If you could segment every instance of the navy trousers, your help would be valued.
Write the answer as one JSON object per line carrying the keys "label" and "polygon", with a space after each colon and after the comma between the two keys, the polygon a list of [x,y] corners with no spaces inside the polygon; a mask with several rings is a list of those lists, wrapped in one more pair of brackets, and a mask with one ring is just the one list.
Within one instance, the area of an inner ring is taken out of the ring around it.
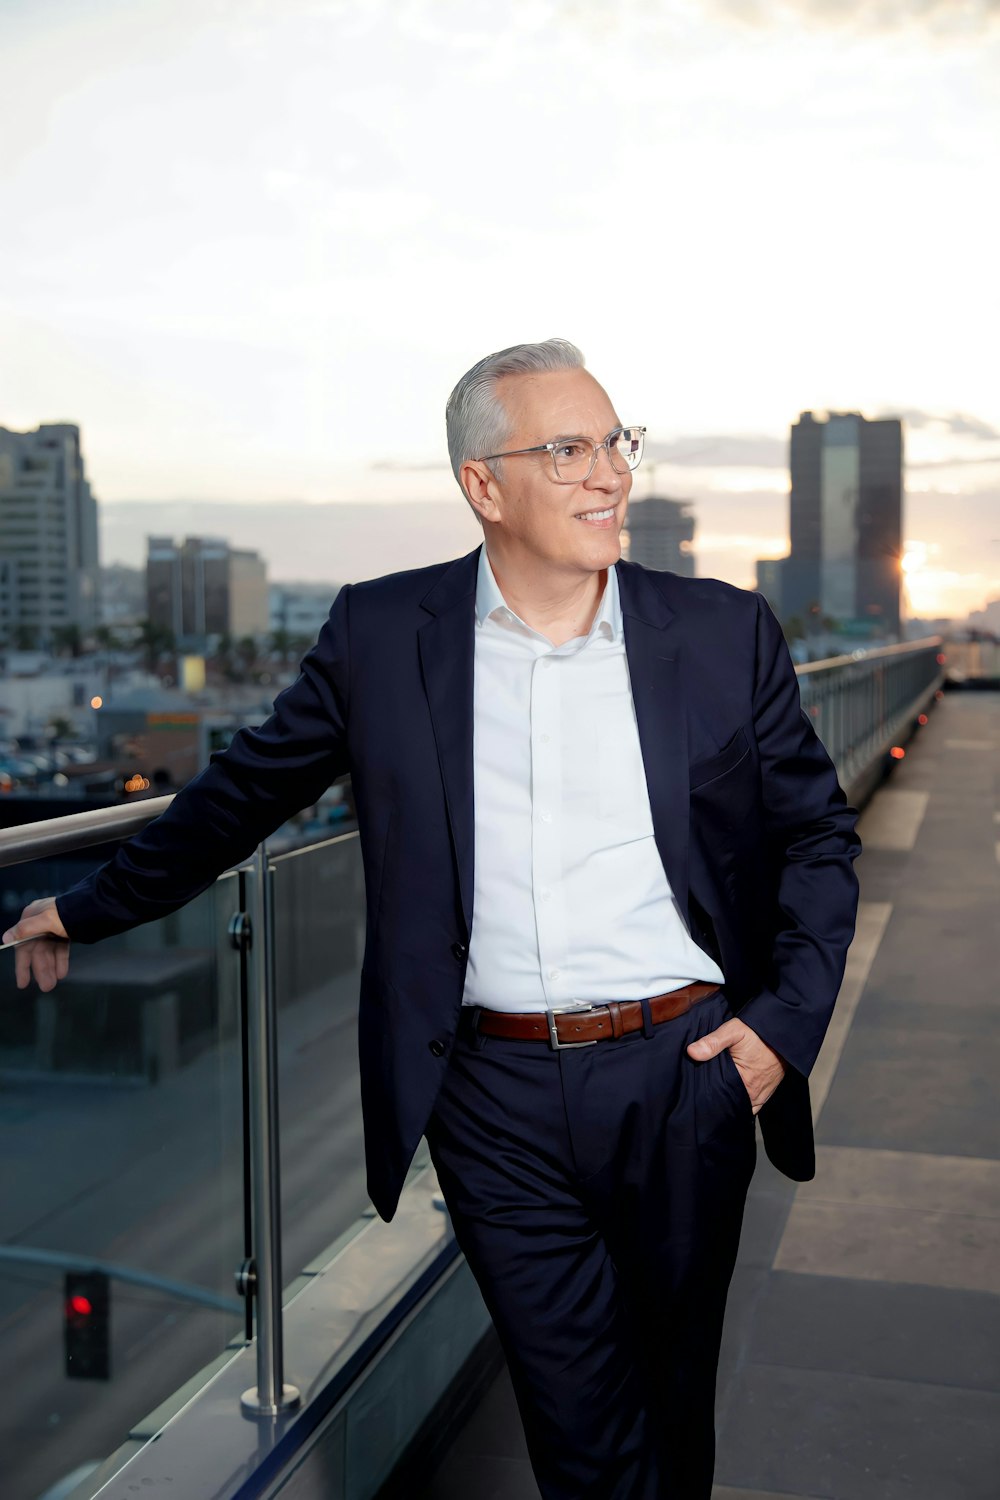
{"label": "navy trousers", "polygon": [[466,1012],[427,1136],[458,1242],[482,1290],[506,1354],[538,1486],[545,1500],[710,1500],[714,1462],[714,1395],[723,1316],[755,1154],[755,1122],[746,1089],[728,1052],[704,1064],[687,1058],[686,1044],[718,1026],[730,1013],[721,992],[672,1021],[580,1050],[554,1051],[545,1043],[478,1036]]}

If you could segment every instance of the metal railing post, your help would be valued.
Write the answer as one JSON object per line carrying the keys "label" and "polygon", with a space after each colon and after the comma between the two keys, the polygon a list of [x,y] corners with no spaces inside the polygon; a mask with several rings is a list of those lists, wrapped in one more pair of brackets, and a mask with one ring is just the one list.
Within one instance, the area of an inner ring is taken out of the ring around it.
{"label": "metal railing post", "polygon": [[266,847],[262,842],[253,856],[249,907],[250,927],[248,1007],[248,1051],[252,1214],[257,1322],[257,1386],[242,1393],[241,1403],[248,1412],[267,1418],[300,1404],[300,1391],[283,1381],[281,1231],[278,1099],[278,1068],[273,915]]}

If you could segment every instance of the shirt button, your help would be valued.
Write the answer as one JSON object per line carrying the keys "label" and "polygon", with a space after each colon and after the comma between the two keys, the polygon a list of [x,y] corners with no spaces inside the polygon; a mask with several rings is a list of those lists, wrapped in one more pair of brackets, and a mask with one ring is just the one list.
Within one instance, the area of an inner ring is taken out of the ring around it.
{"label": "shirt button", "polygon": [[539,737],[540,743],[545,744],[549,744],[551,737],[548,733],[542,733]]}
{"label": "shirt button", "polygon": [[557,968],[553,968],[548,971],[548,977],[553,980],[559,979],[561,975],[561,971]]}
{"label": "shirt button", "polygon": [[539,815],[542,822],[547,824],[552,822],[552,814],[549,812],[543,812]]}
{"label": "shirt button", "polygon": [[551,899],[552,891],[547,888],[543,888],[540,893],[543,901],[547,901]]}
{"label": "shirt button", "polygon": [[544,658],[542,664],[545,669],[550,669],[553,664],[552,660],[548,658]]}
{"label": "shirt button", "polygon": [[429,1049],[435,1057],[440,1057],[444,1055],[446,1050],[445,1043],[438,1039],[434,1039],[429,1044]]}

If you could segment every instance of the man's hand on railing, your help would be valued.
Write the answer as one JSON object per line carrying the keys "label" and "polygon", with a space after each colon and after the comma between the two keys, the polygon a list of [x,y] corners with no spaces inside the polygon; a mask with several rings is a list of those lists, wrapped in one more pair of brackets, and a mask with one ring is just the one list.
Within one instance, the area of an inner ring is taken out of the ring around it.
{"label": "man's hand on railing", "polygon": [[43,992],[51,991],[61,979],[67,976],[69,964],[69,948],[68,935],[59,917],[54,896],[33,901],[24,908],[20,920],[2,935],[3,944],[22,943],[15,953],[16,982],[19,989],[26,988],[32,975]]}

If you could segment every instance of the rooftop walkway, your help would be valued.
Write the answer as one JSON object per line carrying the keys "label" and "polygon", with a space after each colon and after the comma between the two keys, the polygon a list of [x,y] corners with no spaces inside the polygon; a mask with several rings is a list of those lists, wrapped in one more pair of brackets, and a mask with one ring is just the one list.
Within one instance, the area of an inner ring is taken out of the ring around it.
{"label": "rooftop walkway", "polygon": [[[777,1175],[760,1152],[731,1299],[720,1379],[717,1500],[998,1500],[1000,1490],[1000,699],[998,692],[948,693],[863,816],[860,919],[835,1020],[813,1079],[819,1149],[817,1180],[797,1188]],[[505,1371],[490,1389],[420,1495],[420,1500],[532,1500],[536,1495]]]}

